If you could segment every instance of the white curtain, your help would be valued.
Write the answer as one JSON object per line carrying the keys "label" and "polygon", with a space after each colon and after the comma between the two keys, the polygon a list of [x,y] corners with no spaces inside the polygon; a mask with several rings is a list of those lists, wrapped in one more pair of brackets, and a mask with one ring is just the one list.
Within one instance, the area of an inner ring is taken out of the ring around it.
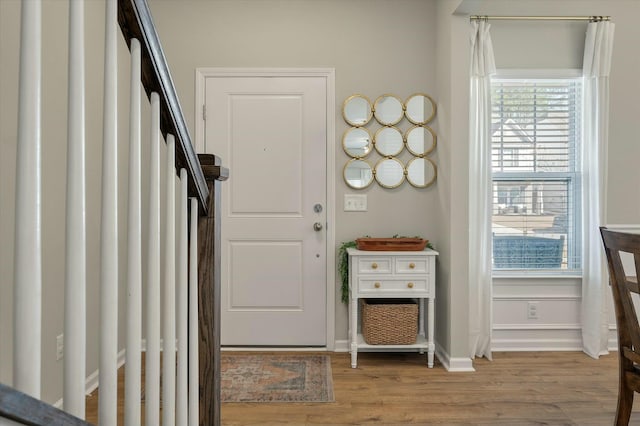
{"label": "white curtain", "polygon": [[614,32],[614,24],[607,21],[589,23],[587,30],[583,64],[584,98],[582,167],[584,172],[583,177],[583,262],[582,303],[582,335],[584,352],[594,358],[607,353],[608,327],[607,309],[608,285],[608,275],[598,226],[606,224],[606,177],[608,134],[609,80]]}
{"label": "white curtain", "polygon": [[492,194],[491,171],[491,113],[490,78],[495,72],[495,64],[491,39],[489,31],[490,25],[485,21],[473,21],[471,30],[470,107],[470,132],[469,141],[470,147],[469,170],[469,326],[469,348],[471,357],[486,357],[491,360],[492,296],[492,270],[491,259],[492,237],[491,230]]}

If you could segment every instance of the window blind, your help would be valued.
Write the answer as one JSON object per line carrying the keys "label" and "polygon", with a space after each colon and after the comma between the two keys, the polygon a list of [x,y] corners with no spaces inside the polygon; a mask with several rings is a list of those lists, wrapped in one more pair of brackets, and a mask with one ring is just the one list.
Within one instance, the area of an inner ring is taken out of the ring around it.
{"label": "window blind", "polygon": [[580,268],[579,232],[580,210],[580,170],[579,157],[581,106],[581,86],[579,78],[556,79],[509,79],[492,79],[492,163],[493,205],[492,220],[494,269],[530,270],[535,269],[574,270]]}

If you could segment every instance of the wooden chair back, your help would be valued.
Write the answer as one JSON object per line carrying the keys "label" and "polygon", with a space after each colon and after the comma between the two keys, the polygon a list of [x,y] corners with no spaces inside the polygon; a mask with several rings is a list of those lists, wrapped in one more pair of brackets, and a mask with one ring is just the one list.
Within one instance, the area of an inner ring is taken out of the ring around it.
{"label": "wooden chair back", "polygon": [[[616,425],[627,425],[630,417],[633,402],[634,392],[640,392],[640,370],[636,367],[640,362],[640,327],[632,296],[632,293],[640,293],[637,277],[640,270],[640,234],[636,234],[609,230],[605,227],[600,228],[606,254],[616,316],[620,366],[619,392],[616,419]],[[633,263],[635,267],[635,275],[627,275],[622,261],[623,253],[627,253],[633,257]]]}

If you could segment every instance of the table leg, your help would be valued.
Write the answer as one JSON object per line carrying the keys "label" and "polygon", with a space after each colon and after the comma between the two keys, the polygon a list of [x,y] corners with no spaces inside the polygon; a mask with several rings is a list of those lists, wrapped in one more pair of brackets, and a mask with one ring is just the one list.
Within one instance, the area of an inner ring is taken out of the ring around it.
{"label": "table leg", "polygon": [[353,297],[352,296],[350,307],[350,337],[351,345],[350,343],[351,359],[351,367],[356,369],[357,365],[357,335],[358,313],[358,299]]}
{"label": "table leg", "polygon": [[[425,315],[424,310],[425,312],[425,307],[424,298],[420,298],[422,299],[419,299],[419,335],[425,335],[424,321]],[[420,348],[419,353],[420,355],[424,354],[424,348]]]}
{"label": "table leg", "polygon": [[434,361],[435,346],[434,343],[434,329],[435,307],[434,298],[432,297],[428,299],[428,337],[427,335],[428,343],[428,367],[433,369]]}

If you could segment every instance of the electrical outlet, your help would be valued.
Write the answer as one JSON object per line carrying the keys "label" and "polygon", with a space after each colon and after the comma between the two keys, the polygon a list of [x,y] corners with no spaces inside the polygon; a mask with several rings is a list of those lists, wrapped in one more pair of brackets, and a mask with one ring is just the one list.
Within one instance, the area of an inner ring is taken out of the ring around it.
{"label": "electrical outlet", "polygon": [[367,211],[367,194],[344,194],[344,211]]}
{"label": "electrical outlet", "polygon": [[538,319],[538,302],[534,302],[530,301],[527,304],[527,318],[530,319]]}
{"label": "electrical outlet", "polygon": [[64,336],[65,335],[61,334],[57,336],[56,341],[56,360],[60,360],[63,358],[64,352]]}

